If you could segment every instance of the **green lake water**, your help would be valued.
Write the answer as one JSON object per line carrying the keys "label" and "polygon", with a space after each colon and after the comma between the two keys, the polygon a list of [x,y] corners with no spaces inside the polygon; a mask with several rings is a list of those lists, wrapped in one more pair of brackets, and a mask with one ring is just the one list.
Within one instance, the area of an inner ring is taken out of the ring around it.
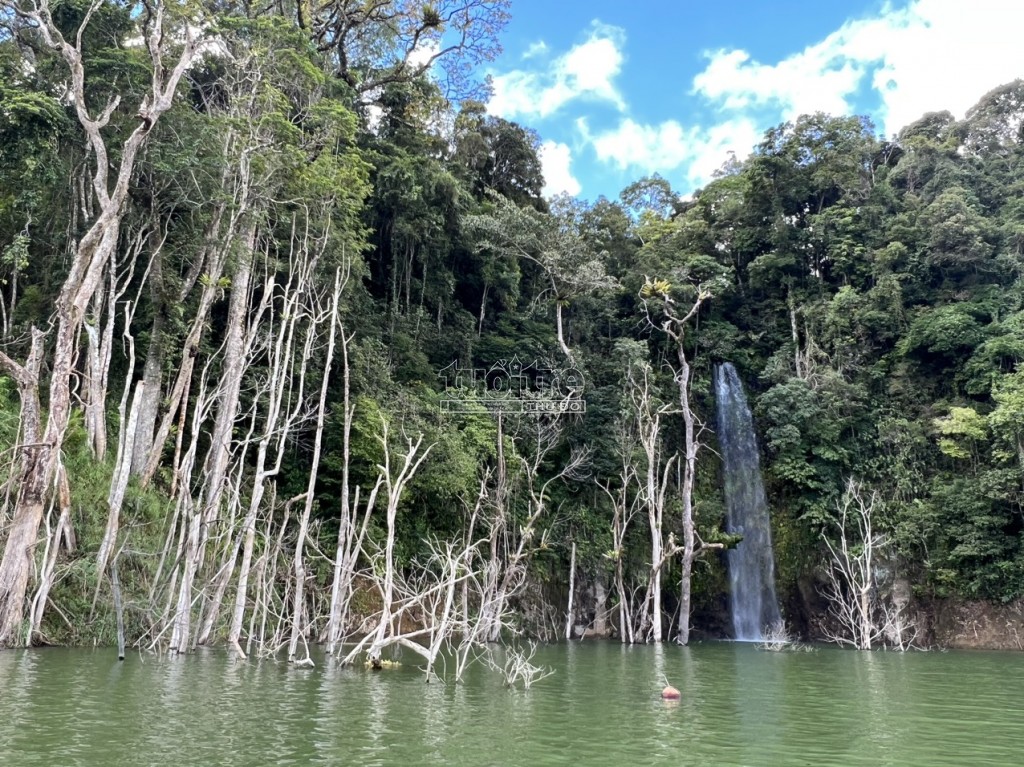
{"label": "green lake water", "polygon": [[[0,652],[0,766],[278,765],[588,765],[921,766],[1024,765],[1024,654],[975,652],[863,653],[824,647],[813,652],[764,652],[749,644],[707,643],[687,647],[623,647],[612,642],[542,647],[536,659],[557,672],[527,691],[507,689],[495,673],[478,667],[462,685],[425,684],[413,657],[403,667],[376,672],[321,662],[312,670],[273,663],[239,662],[220,649],[180,658],[131,655],[121,664],[112,650],[45,650]],[[660,701],[663,674],[683,692],[681,703]]]}

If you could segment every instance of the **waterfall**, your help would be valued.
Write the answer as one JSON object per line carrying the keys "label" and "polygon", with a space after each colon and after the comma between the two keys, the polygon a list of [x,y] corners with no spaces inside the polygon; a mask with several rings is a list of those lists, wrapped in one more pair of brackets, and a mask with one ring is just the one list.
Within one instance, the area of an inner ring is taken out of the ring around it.
{"label": "waterfall", "polygon": [[759,464],[759,457],[751,413],[746,400],[742,384],[732,364],[726,363],[715,367],[714,376],[717,411],[718,438],[723,464],[728,532],[742,534],[743,540],[727,553],[731,592],[730,597],[734,635],[737,640],[761,640],[765,627],[773,626],[781,620],[774,584],[774,562],[768,510]]}

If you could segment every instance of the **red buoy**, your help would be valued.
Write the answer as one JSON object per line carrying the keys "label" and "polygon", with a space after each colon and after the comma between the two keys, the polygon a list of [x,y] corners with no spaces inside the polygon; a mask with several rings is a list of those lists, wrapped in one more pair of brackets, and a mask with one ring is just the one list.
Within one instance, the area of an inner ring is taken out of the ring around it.
{"label": "red buoy", "polygon": [[681,698],[680,690],[670,685],[664,688],[661,694],[662,699],[667,700],[680,700]]}

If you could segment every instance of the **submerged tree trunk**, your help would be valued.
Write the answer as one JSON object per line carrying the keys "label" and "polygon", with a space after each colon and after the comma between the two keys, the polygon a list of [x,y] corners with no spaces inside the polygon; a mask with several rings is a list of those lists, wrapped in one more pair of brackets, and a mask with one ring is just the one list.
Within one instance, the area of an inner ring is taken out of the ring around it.
{"label": "submerged tree trunk", "polygon": [[[649,364],[645,363],[636,370],[631,371],[629,383],[636,437],[643,455],[643,481],[640,491],[642,502],[646,509],[651,543],[651,568],[640,628],[640,637],[650,636],[651,641],[658,643],[664,640],[662,612],[662,573],[666,560],[673,555],[671,547],[666,547],[664,532],[664,517],[667,500],[667,488],[675,456],[662,460],[663,451],[662,418],[667,411],[665,407],[657,407],[651,387],[651,370]],[[624,472],[624,481],[631,473]]]}
{"label": "submerged tree trunk", "polygon": [[341,277],[337,274],[331,300],[330,313],[330,328],[321,388],[317,411],[317,417],[311,466],[307,485],[305,502],[295,547],[294,559],[295,585],[291,630],[288,653],[288,661],[295,662],[299,637],[302,632],[302,614],[304,607],[304,594],[306,574],[303,555],[310,516],[313,507],[327,405],[327,398],[331,367],[333,362],[338,319],[338,305],[342,288]]}
{"label": "submerged tree trunk", "polygon": [[829,605],[829,612],[837,624],[837,630],[825,629],[826,637],[831,641],[849,644],[860,650],[871,650],[873,643],[881,638],[885,627],[876,621],[876,613],[886,612],[879,603],[875,578],[875,555],[885,544],[885,538],[875,530],[874,516],[881,499],[876,491],[868,492],[859,482],[850,478],[830,520],[831,536],[822,529],[821,536],[829,555],[829,560],[826,564],[826,585],[822,593]]}
{"label": "submerged tree trunk", "polygon": [[204,466],[203,493],[199,505],[193,510],[188,541],[171,638],[171,649],[179,653],[187,652],[191,646],[191,615],[195,574],[203,565],[207,540],[212,526],[218,519],[230,455],[232,431],[238,414],[239,397],[246,356],[246,320],[256,237],[256,224],[250,220],[232,279],[232,287],[227,319],[227,328],[217,398],[218,409],[210,439],[210,446]]}
{"label": "submerged tree trunk", "polygon": [[70,526],[70,493],[66,473],[63,468],[59,471],[58,480],[57,495],[59,510],[59,518],[55,529],[51,533],[48,514],[46,521],[46,548],[42,560],[43,565],[39,578],[39,584],[32,602],[29,618],[29,629],[25,641],[25,645],[31,645],[34,637],[41,635],[41,626],[45,607],[55,580],[54,576],[57,558],[59,554],[61,537]]}
{"label": "submerged tree trunk", "polygon": [[[681,553],[680,605],[676,641],[685,645],[689,642],[692,568],[695,560],[705,550],[723,548],[722,544],[705,544],[697,537],[693,498],[697,456],[700,446],[696,423],[690,400],[690,384],[691,370],[686,346],[689,323],[697,317],[701,306],[713,296],[706,286],[698,285],[696,297],[684,314],[679,313],[675,301],[655,283],[648,280],[641,291],[648,324],[661,330],[675,346],[677,364],[673,371],[678,397],[679,409],[684,421],[684,456],[679,490],[682,509],[681,520],[683,543],[681,547],[676,547],[676,553]],[[658,323],[651,317],[647,299],[657,295],[662,299],[661,308],[663,318]]]}
{"label": "submerged tree trunk", "polygon": [[613,548],[611,553],[614,563],[614,587],[618,602],[617,606],[619,638],[621,642],[631,644],[635,642],[633,623],[633,607],[629,592],[626,587],[624,558],[627,534],[640,496],[633,490],[636,479],[636,468],[633,459],[633,443],[632,432],[626,419],[622,418],[619,422],[617,433],[618,452],[621,462],[619,485],[616,491],[612,490],[610,483],[598,483],[612,504],[613,516],[611,529]]}
{"label": "submerged tree trunk", "polygon": [[565,640],[572,640],[572,630],[574,622],[573,618],[576,564],[576,545],[573,541],[571,548],[571,552],[569,576],[569,588],[565,634]]}
{"label": "submerged tree trunk", "polygon": [[0,647],[18,644],[20,639],[19,633],[38,532],[44,508],[43,494],[45,490],[42,473],[36,468],[43,448],[40,444],[41,412],[39,393],[39,375],[43,352],[43,333],[33,328],[31,351],[24,367],[0,352],[0,359],[6,372],[15,380],[19,391],[21,410],[20,416],[21,462],[19,477],[18,503],[9,530],[0,566]]}
{"label": "submerged tree trunk", "polygon": [[683,472],[680,490],[681,495],[683,544],[681,563],[680,595],[677,634],[677,643],[684,645],[688,644],[690,631],[691,593],[692,568],[696,552],[693,495],[698,444],[695,432],[694,414],[690,405],[690,366],[683,346],[680,342],[677,346],[678,367],[675,374],[680,406],[684,423],[684,441],[685,459],[682,466]]}
{"label": "submerged tree trunk", "polygon": [[[19,11],[33,26],[47,46],[60,53],[70,73],[69,94],[95,160],[92,170],[92,190],[99,205],[99,213],[74,248],[64,284],[55,303],[56,329],[50,367],[49,396],[46,428],[23,463],[13,521],[0,566],[0,646],[19,644],[18,627],[22,618],[25,596],[33,565],[33,554],[48,489],[56,476],[71,411],[71,386],[78,337],[86,314],[117,244],[125,203],[139,153],[160,116],[170,108],[178,83],[196,55],[195,27],[185,23],[180,30],[167,30],[166,39],[183,38],[184,45],[173,67],[167,68],[162,61],[164,39],[164,3],[155,4],[150,17],[150,37],[146,40],[151,66],[150,88],[137,113],[138,122],[121,147],[117,164],[112,164],[103,132],[120,100],[114,96],[96,117],[90,113],[85,92],[86,75],[81,48],[84,28],[92,15],[87,13],[73,45],[67,42],[54,22],[48,0],[37,0],[31,9]],[[31,412],[22,415],[23,435],[29,434],[24,427],[39,422],[39,366],[33,337],[33,351],[24,367],[4,355],[0,363],[18,383],[23,405]],[[109,185],[112,166],[117,168],[113,188]],[[20,390],[34,386],[35,393]]]}

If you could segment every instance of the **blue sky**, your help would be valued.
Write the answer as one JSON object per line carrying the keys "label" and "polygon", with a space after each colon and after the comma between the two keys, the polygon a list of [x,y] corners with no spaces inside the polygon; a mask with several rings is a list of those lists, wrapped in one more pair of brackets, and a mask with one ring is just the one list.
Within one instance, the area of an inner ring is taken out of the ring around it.
{"label": "blue sky", "polygon": [[707,182],[731,151],[744,158],[767,128],[811,111],[870,115],[881,135],[890,135],[927,111],[948,109],[959,117],[987,91],[1024,74],[1024,0],[721,0],[714,2],[687,0],[512,0],[513,17],[502,36],[504,54],[488,67],[496,90],[487,108],[496,114],[535,129],[541,135],[547,194],[566,192],[593,199],[602,194],[614,198],[629,182],[658,171],[685,195]]}

